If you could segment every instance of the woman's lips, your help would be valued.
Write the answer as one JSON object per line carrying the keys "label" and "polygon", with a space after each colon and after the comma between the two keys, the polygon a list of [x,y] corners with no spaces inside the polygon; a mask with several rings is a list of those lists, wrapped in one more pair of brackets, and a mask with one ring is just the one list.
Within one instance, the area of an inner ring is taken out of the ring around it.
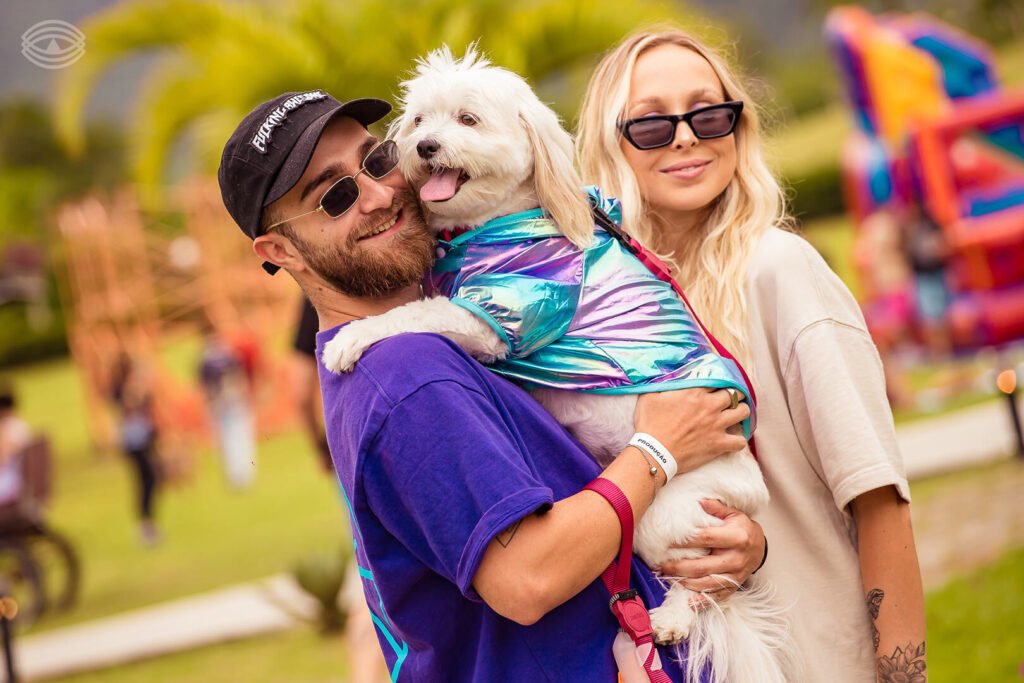
{"label": "woman's lips", "polygon": [[662,173],[680,179],[691,179],[699,177],[711,163],[711,160],[701,160],[699,161],[690,161],[684,162],[670,166],[661,170]]}

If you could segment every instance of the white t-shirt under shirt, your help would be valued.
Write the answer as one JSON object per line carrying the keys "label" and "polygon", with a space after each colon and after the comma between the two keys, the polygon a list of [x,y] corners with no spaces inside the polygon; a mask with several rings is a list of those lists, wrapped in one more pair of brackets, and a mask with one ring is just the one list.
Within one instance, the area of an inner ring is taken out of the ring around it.
{"label": "white t-shirt under shirt", "polygon": [[790,605],[794,639],[805,663],[801,681],[874,682],[877,674],[869,619],[859,567],[856,531],[847,505],[860,494],[892,484],[907,501],[911,499],[886,397],[881,362],[855,299],[809,243],[796,235],[771,227],[756,245],[748,265],[749,345],[754,385],[758,401],[758,426],[755,437],[759,460],[772,500],[758,516],[770,544],[769,558],[761,573],[776,586],[780,600]]}

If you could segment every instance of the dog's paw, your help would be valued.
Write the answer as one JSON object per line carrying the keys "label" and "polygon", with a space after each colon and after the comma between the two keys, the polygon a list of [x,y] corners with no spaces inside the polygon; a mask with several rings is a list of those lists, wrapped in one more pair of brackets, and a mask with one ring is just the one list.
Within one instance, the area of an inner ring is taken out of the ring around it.
{"label": "dog's paw", "polygon": [[374,334],[373,328],[367,325],[362,321],[354,321],[341,330],[325,345],[322,360],[327,369],[336,373],[346,373],[351,372],[355,365],[369,347],[384,337]]}
{"label": "dog's paw", "polygon": [[657,643],[664,645],[669,645],[679,643],[688,637],[694,616],[693,612],[688,609],[683,610],[664,605],[650,610],[653,636]]}
{"label": "dog's paw", "polygon": [[488,365],[496,362],[505,359],[507,355],[504,351],[497,353],[481,353],[471,354],[480,364]]}

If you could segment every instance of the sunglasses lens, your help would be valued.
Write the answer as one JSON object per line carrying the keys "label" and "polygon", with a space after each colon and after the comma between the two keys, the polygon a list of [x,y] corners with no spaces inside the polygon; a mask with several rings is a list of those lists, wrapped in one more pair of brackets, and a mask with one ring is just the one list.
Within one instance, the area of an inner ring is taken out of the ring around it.
{"label": "sunglasses lens", "polygon": [[381,179],[393,170],[398,165],[398,152],[397,145],[394,141],[386,140],[376,147],[364,160],[364,167],[367,174],[376,179]]}
{"label": "sunglasses lens", "polygon": [[723,107],[708,110],[697,114],[692,118],[690,123],[695,134],[699,137],[719,137],[729,134],[732,130],[736,121],[736,112],[730,108]]}
{"label": "sunglasses lens", "polygon": [[352,177],[345,177],[340,180],[330,187],[321,199],[321,205],[328,216],[336,218],[352,207],[359,195],[357,183]]}
{"label": "sunglasses lens", "polygon": [[652,148],[666,145],[670,143],[674,136],[675,126],[672,121],[660,119],[637,120],[628,126],[628,133],[635,145],[640,148]]}

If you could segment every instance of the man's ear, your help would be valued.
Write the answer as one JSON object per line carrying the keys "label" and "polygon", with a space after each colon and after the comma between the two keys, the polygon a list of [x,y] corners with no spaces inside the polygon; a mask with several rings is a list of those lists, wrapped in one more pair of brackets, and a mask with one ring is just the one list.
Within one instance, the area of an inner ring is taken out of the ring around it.
{"label": "man's ear", "polygon": [[253,251],[261,260],[271,263],[291,272],[297,272],[306,269],[304,260],[290,240],[277,233],[272,232],[256,237],[253,243]]}

